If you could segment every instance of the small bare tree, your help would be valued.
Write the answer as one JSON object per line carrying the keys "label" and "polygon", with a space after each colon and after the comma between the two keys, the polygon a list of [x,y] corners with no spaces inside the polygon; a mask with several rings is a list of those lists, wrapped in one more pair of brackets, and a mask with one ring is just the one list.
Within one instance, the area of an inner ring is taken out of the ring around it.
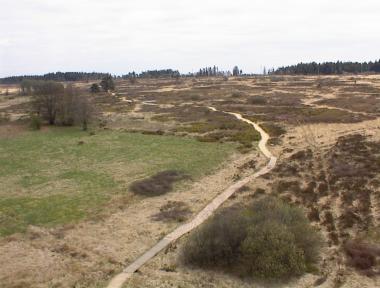
{"label": "small bare tree", "polygon": [[59,112],[62,125],[72,125],[77,124],[82,126],[83,130],[86,130],[92,114],[92,107],[90,99],[88,95],[81,92],[79,88],[75,87],[71,84],[65,88],[65,92],[60,105]]}
{"label": "small bare tree", "polygon": [[93,113],[93,106],[89,97],[87,94],[77,94],[76,100],[75,103],[75,122],[81,125],[83,130],[86,131],[88,127],[88,125],[91,120]]}
{"label": "small bare tree", "polygon": [[56,121],[57,116],[59,109],[59,103],[64,94],[64,86],[58,82],[50,81],[37,81],[33,83],[34,97],[34,101],[35,107],[38,113],[42,118],[47,120],[50,125],[54,125]]}
{"label": "small bare tree", "polygon": [[34,102],[37,113],[51,125],[57,124],[69,126],[76,124],[80,124],[84,130],[86,130],[92,114],[92,106],[88,95],[82,92],[76,87],[70,84],[65,88],[63,85],[57,82],[49,81],[36,81],[31,85],[33,92]]}

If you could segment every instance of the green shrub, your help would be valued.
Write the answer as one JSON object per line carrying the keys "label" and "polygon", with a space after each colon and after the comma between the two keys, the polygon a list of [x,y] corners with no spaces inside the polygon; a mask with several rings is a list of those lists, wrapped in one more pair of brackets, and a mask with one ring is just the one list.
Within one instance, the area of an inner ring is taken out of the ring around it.
{"label": "green shrub", "polygon": [[189,238],[182,250],[181,256],[184,263],[193,266],[211,269],[218,269],[245,277],[253,277],[269,279],[284,278],[301,275],[317,262],[321,243],[320,235],[314,230],[301,210],[272,197],[265,197],[250,204],[245,208],[235,206],[223,210],[196,230]]}
{"label": "green shrub", "polygon": [[239,142],[241,144],[245,147],[249,148],[253,146],[252,143],[255,141],[259,141],[260,139],[260,135],[257,131],[252,128],[249,128],[242,131],[240,131],[232,135],[229,139],[231,141]]}
{"label": "green shrub", "polygon": [[214,216],[211,220],[207,222],[194,232],[186,243],[181,255],[184,263],[188,265],[206,268],[214,267],[219,268],[228,267],[237,262],[240,252],[240,246],[242,242],[246,237],[246,219],[239,208],[235,206],[235,207],[226,208]]}
{"label": "green shrub", "polygon": [[31,115],[31,120],[30,125],[29,125],[32,130],[40,130],[41,126],[41,121],[40,117],[39,117],[35,115],[33,115],[32,117]]}
{"label": "green shrub", "polygon": [[267,197],[259,201],[253,203],[250,208],[251,222],[257,226],[270,220],[285,226],[289,228],[295,238],[294,238],[296,245],[304,251],[305,259],[306,263],[309,264],[315,263],[318,259],[319,252],[321,244],[321,237],[310,224],[308,220],[301,209],[290,205],[271,197]]}
{"label": "green shrub", "polygon": [[306,267],[303,250],[297,247],[294,235],[287,226],[281,224],[275,221],[266,221],[266,222],[254,225],[249,230],[248,235],[243,242],[241,247],[243,267],[248,275],[264,278],[279,278],[288,277],[294,275],[300,275],[305,271]]}

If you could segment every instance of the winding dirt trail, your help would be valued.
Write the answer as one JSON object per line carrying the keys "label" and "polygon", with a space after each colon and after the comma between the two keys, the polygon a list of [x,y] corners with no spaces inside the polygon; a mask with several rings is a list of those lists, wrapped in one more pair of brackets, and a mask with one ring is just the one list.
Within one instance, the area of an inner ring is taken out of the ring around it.
{"label": "winding dirt trail", "polygon": [[[241,114],[229,112],[223,112],[232,115],[238,119],[251,125],[262,135],[258,145],[260,150],[269,160],[266,166],[254,174],[247,177],[233,184],[215,198],[189,222],[180,226],[166,236],[127,267],[120,273],[113,278],[108,285],[107,288],[121,288],[128,278],[129,278],[142,266],[170,244],[195,228],[201,224],[211,216],[216,210],[219,207],[233,194],[240,188],[254,179],[263,175],[271,171],[276,165],[277,158],[273,156],[266,146],[269,136],[259,125],[241,116]],[[207,107],[212,111],[219,112],[213,107]]]}

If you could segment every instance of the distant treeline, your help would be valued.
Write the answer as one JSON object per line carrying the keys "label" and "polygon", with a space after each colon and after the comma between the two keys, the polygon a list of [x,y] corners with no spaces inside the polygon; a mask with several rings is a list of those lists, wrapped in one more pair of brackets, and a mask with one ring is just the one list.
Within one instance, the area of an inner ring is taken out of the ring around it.
{"label": "distant treeline", "polygon": [[132,78],[164,78],[169,77],[176,78],[181,76],[180,72],[178,70],[168,69],[165,69],[161,70],[152,70],[144,71],[138,74],[139,73],[131,72],[129,73],[121,76],[121,78],[125,79]]}
{"label": "distant treeline", "polygon": [[105,73],[101,73],[93,72],[89,73],[83,72],[56,72],[54,73],[49,73],[42,75],[36,75],[14,76],[8,77],[0,79],[0,84],[18,84],[22,82],[22,80],[38,80],[57,81],[61,82],[68,81],[79,81],[98,80],[102,79],[110,74]]}
{"label": "distant treeline", "polygon": [[[238,76],[243,75],[241,70],[236,66],[233,68],[232,73],[229,71],[221,71],[218,67],[214,65],[213,67],[207,67],[199,69],[199,71],[194,73],[181,74],[178,70],[169,69],[157,70],[152,70],[144,71],[140,73],[132,72],[121,76],[122,79],[141,78],[165,78],[169,77],[173,78],[186,77],[200,77],[223,76]],[[121,78],[120,77],[115,78]]]}
{"label": "distant treeline", "polygon": [[201,68],[197,73],[189,74],[191,76],[203,77],[218,76],[232,76],[230,75],[237,76],[242,75],[242,70],[239,69],[238,66],[234,66],[232,74],[230,71],[223,71],[219,69],[219,67],[214,65],[213,67],[209,67]]}
{"label": "distant treeline", "polygon": [[349,73],[380,73],[380,60],[373,62],[340,62],[342,61],[335,62],[315,63],[317,62],[307,63],[300,63],[296,65],[281,67],[276,70],[269,72],[269,74],[283,74],[294,75],[298,74],[307,75],[327,75]]}

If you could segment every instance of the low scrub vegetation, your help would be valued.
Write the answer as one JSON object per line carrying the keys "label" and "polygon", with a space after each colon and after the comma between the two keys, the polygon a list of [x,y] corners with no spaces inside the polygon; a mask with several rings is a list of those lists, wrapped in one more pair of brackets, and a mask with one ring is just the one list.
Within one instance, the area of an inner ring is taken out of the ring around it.
{"label": "low scrub vegetation", "polygon": [[31,117],[29,126],[31,130],[40,130],[41,126],[41,121],[40,117],[36,116],[37,115],[32,115]]}
{"label": "low scrub vegetation", "polygon": [[183,172],[171,170],[160,172],[148,178],[132,183],[129,189],[136,194],[147,196],[159,196],[169,192],[173,189],[173,184],[178,181],[188,178]]}
{"label": "low scrub vegetation", "polygon": [[247,101],[249,104],[256,105],[263,105],[267,104],[267,100],[265,96],[256,95],[254,96],[249,97]]}
{"label": "low scrub vegetation", "polygon": [[189,207],[186,203],[179,201],[170,201],[164,205],[160,208],[160,212],[154,215],[153,216],[153,220],[158,221],[171,221],[182,222],[186,220],[191,213],[191,211]]}
{"label": "low scrub vegetation", "polygon": [[249,149],[253,147],[253,142],[260,140],[260,134],[252,127],[248,124],[244,123],[224,114],[211,113],[208,117],[208,120],[205,122],[196,122],[192,123],[188,126],[182,127],[176,131],[183,131],[189,133],[194,133],[198,134],[197,139],[202,142],[236,142],[241,145],[240,149]]}
{"label": "low scrub vegetation", "polygon": [[290,106],[286,107],[280,106],[255,106],[255,115],[250,118],[254,121],[258,119],[264,121],[285,122],[291,124],[297,125],[305,123],[355,123],[375,118],[370,116],[353,114],[349,112],[336,109],[320,108],[313,108],[305,106]]}
{"label": "low scrub vegetation", "polygon": [[344,249],[348,257],[348,264],[355,268],[364,274],[368,276],[372,276],[379,275],[380,273],[378,270],[378,259],[380,256],[380,245],[377,245],[362,241],[358,240],[351,240],[344,244]]}
{"label": "low scrub vegetation", "polygon": [[181,259],[187,265],[210,269],[217,269],[230,272],[243,277],[250,277],[266,279],[285,278],[300,275],[317,264],[321,241],[320,235],[312,227],[301,210],[271,197],[265,197],[245,207],[234,206],[223,210],[195,231],[186,242],[182,250]]}
{"label": "low scrub vegetation", "polygon": [[259,125],[272,137],[279,137],[285,134],[286,132],[285,128],[284,127],[277,124],[271,123],[263,123]]}

